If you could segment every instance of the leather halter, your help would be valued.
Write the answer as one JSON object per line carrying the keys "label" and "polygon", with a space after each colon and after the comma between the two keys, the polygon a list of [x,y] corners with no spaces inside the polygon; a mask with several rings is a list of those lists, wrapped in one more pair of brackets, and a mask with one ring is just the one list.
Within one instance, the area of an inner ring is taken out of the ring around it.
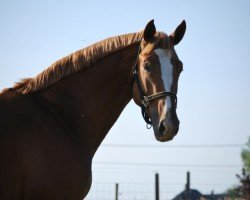
{"label": "leather halter", "polygon": [[141,85],[138,73],[138,67],[139,55],[141,51],[140,45],[139,47],[138,54],[137,56],[135,65],[133,69],[133,84],[136,83],[138,89],[141,102],[141,106],[140,104],[142,116],[147,124],[147,127],[151,128],[152,122],[150,118],[147,114],[146,112],[146,108],[149,106],[150,102],[159,98],[165,97],[168,96],[172,97],[175,101],[176,106],[177,104],[177,96],[176,94],[172,92],[168,92],[164,91],[160,92],[150,95],[147,96],[144,92]]}

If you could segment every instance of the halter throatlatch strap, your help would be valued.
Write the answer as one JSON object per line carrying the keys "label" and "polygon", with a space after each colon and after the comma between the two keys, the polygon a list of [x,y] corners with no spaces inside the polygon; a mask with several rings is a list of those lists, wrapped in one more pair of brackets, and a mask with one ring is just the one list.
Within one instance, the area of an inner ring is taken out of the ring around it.
{"label": "halter throatlatch strap", "polygon": [[141,110],[142,116],[145,121],[147,124],[147,128],[151,128],[152,122],[149,116],[147,115],[146,110],[150,102],[156,99],[168,96],[172,97],[175,101],[175,105],[177,105],[177,98],[176,94],[172,92],[168,92],[164,91],[160,92],[147,96],[144,92],[141,85],[138,74],[138,65],[140,50],[141,50],[139,45],[138,55],[137,56],[136,63],[133,69],[133,73],[134,79],[133,77],[133,82],[135,82],[137,86],[141,102]]}

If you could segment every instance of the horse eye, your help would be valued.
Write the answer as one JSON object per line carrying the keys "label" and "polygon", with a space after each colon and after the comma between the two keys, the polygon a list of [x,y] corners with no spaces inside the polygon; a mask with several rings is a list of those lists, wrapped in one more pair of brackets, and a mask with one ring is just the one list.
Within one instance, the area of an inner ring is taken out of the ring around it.
{"label": "horse eye", "polygon": [[183,70],[183,65],[181,64],[179,68],[179,73],[180,73],[185,70]]}
{"label": "horse eye", "polygon": [[180,74],[183,70],[183,65],[181,61],[180,61],[178,62],[177,63],[177,70]]}
{"label": "horse eye", "polygon": [[151,66],[149,65],[145,65],[144,67],[145,71],[150,72],[151,70]]}
{"label": "horse eye", "polygon": [[183,70],[183,67],[178,67],[178,71],[180,74]]}

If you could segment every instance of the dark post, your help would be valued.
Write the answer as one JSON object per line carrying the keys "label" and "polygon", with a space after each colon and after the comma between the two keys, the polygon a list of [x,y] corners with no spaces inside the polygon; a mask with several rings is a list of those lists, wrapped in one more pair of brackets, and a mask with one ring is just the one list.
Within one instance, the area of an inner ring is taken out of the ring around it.
{"label": "dark post", "polygon": [[185,200],[190,200],[190,173],[188,170],[187,175],[187,181],[186,179],[187,183],[186,181],[185,195]]}
{"label": "dark post", "polygon": [[159,193],[159,175],[157,172],[155,175],[155,200],[160,200]]}
{"label": "dark post", "polygon": [[211,200],[214,200],[214,191],[212,189],[211,194]]}
{"label": "dark post", "polygon": [[118,182],[117,184],[116,182],[115,189],[115,200],[118,200],[119,188]]}

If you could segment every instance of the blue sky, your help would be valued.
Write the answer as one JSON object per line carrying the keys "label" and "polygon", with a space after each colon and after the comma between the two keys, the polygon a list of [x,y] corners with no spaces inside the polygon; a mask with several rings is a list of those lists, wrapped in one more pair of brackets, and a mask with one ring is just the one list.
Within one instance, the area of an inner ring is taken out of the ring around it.
{"label": "blue sky", "polygon": [[[85,47],[95,42],[111,36],[142,30],[150,19],[155,19],[155,24],[158,30],[171,33],[184,18],[187,23],[187,30],[183,40],[176,48],[177,53],[184,64],[184,71],[180,77],[178,97],[178,113],[181,123],[180,131],[173,141],[166,143],[159,143],[155,140],[152,130],[147,130],[140,114],[140,109],[131,101],[104,141],[103,144],[136,144],[157,145],[161,148],[113,148],[105,146],[100,147],[94,159],[93,166],[93,187],[88,198],[93,199],[104,198],[105,188],[112,193],[115,182],[119,182],[124,191],[120,195],[120,199],[135,199],[132,193],[125,191],[130,187],[135,189],[140,185],[146,191],[153,191],[152,187],[154,172],[159,172],[162,185],[162,199],[169,199],[184,188],[186,170],[191,171],[191,186],[205,193],[216,192],[222,192],[232,185],[238,183],[235,174],[240,172],[242,163],[240,153],[243,146],[218,148],[170,148],[175,145],[226,144],[245,144],[250,134],[250,94],[249,86],[250,62],[249,58],[250,46],[250,2],[246,0],[232,1],[194,1],[162,1],[95,1],[30,1],[0,0],[0,90],[12,86],[14,82],[26,77],[33,77],[58,59],[72,52]],[[156,164],[150,166],[140,165],[116,165],[121,162],[126,163],[149,163]],[[144,197],[137,196],[137,199],[144,198],[149,200],[152,194],[145,193]],[[104,162],[112,162],[117,164],[100,164]]]}

